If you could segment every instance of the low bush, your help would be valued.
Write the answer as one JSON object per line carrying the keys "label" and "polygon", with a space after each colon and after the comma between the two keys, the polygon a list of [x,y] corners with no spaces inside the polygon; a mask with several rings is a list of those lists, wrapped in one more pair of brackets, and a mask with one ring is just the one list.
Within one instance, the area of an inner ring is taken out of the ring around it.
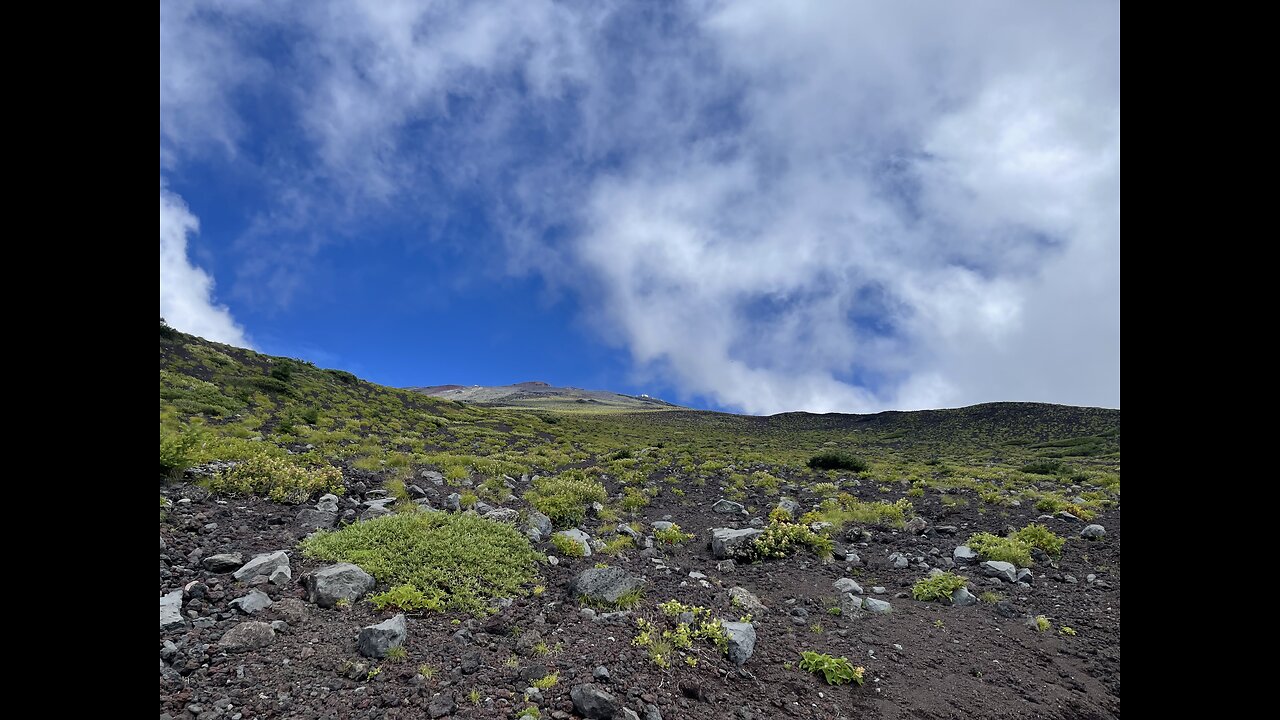
{"label": "low bush", "polygon": [[952,595],[955,591],[966,586],[967,578],[951,573],[944,572],[939,574],[924,578],[916,582],[912,591],[913,598],[922,601],[936,601],[949,602]]}
{"label": "low bush", "polygon": [[265,496],[275,501],[294,504],[302,503],[316,495],[328,493],[343,494],[344,488],[341,470],[332,466],[306,467],[286,457],[263,455],[258,455],[241,460],[232,468],[209,480],[209,489],[215,492],[226,494],[251,494]]}
{"label": "low bush", "polygon": [[869,465],[864,459],[850,454],[839,452],[824,452],[810,458],[807,464],[811,469],[828,470],[846,470],[852,472],[863,472],[869,469]]}
{"label": "low bush", "polygon": [[332,562],[350,562],[360,566],[380,581],[397,586],[410,585],[429,600],[438,601],[444,609],[483,614],[489,612],[486,603],[491,599],[522,594],[523,586],[536,578],[536,565],[542,558],[516,528],[468,514],[416,513],[393,515],[356,523],[339,530],[314,534],[301,543],[302,552],[309,557]]}
{"label": "low bush", "polygon": [[803,651],[800,666],[801,670],[822,675],[825,682],[829,685],[839,685],[853,682],[861,686],[864,681],[864,668],[860,666],[855,667],[845,657],[835,658],[828,654],[822,654],[812,651]]}

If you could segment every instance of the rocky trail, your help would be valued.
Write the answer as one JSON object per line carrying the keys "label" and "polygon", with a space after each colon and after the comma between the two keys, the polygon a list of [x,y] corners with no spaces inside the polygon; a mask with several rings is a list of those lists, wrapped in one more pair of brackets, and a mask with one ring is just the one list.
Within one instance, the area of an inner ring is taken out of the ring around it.
{"label": "rocky trail", "polygon": [[[716,486],[689,486],[680,504],[660,498],[635,514],[641,530],[588,518],[571,534],[593,554],[567,558],[544,519],[520,499],[531,479],[507,478],[512,497],[500,505],[480,503],[471,509],[497,522],[515,523],[548,558],[533,594],[502,600],[487,618],[452,612],[378,610],[363,597],[379,585],[359,567],[309,559],[297,545],[313,531],[391,513],[390,499],[373,478],[349,479],[346,494],[292,506],[250,496],[218,497],[189,480],[162,486],[161,553],[160,709],[162,720],[269,718],[515,718],[534,705],[527,717],[657,718],[1112,718],[1120,715],[1120,510],[1107,508],[1088,524],[1065,513],[1045,515],[1026,503],[987,509],[969,492],[914,498],[916,517],[903,528],[848,526],[839,531],[830,563],[806,552],[754,562],[733,559],[736,547],[759,536],[777,499],[759,495],[740,503],[724,500]],[[725,647],[696,642],[683,661],[661,668],[635,640],[641,619],[659,628],[675,627],[657,606],[672,601],[724,621]],[[1004,533],[1037,521],[1068,540],[1059,559],[1043,557],[1027,568],[982,560],[964,543],[974,532]],[[419,506],[431,512],[457,512],[469,480],[451,486],[438,472],[422,471],[407,487]],[[829,685],[798,666],[804,650],[825,653],[865,668],[865,684]],[[933,571],[956,572],[969,580],[949,604],[913,600],[912,586]],[[846,484],[860,500],[896,500],[910,487],[878,488],[853,481]],[[677,547],[653,540],[671,522],[694,538]],[[621,529],[636,545],[613,556],[600,553]],[[820,500],[802,488],[792,488],[797,516]],[[613,609],[630,597],[635,607]]]}

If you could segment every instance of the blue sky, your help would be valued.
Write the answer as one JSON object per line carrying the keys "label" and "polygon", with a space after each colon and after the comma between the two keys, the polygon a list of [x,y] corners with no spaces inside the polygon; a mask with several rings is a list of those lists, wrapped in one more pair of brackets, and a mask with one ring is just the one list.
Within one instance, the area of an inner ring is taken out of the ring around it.
{"label": "blue sky", "polygon": [[1056,8],[1009,2],[926,7],[879,3],[699,1],[669,4],[530,0],[365,3],[327,0],[282,3],[162,2],[160,39],[161,315],[182,330],[272,353],[303,357],[387,384],[498,384],[531,380],[655,395],[696,406],[750,412],[910,409],[1012,399],[1119,407],[1119,4],[1089,1]]}

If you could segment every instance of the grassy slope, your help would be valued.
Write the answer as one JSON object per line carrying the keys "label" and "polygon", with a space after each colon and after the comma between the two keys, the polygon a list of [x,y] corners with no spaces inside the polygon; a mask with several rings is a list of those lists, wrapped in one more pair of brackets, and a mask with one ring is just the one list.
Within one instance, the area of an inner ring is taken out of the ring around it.
{"label": "grassy slope", "polygon": [[[1094,505],[1119,499],[1119,411],[1024,403],[994,403],[952,410],[855,415],[788,413],[767,418],[685,410],[654,413],[574,413],[470,406],[360,381],[350,374],[210,342],[162,327],[160,360],[161,438],[194,437],[187,462],[275,455],[301,465],[337,465],[348,473],[373,474],[386,478],[420,469],[439,469],[454,478],[549,473],[566,468],[595,466],[621,483],[654,484],[678,495],[679,483],[720,483],[731,497],[750,485],[771,484],[772,478],[807,484],[834,478],[840,473],[810,471],[804,464],[813,454],[832,449],[856,453],[871,461],[864,477],[883,483],[905,481],[921,488],[967,487],[977,490],[990,503],[1016,498],[1063,498],[1065,487],[1075,482],[1098,488],[1084,497]],[[1023,467],[1048,474],[1024,473]]]}

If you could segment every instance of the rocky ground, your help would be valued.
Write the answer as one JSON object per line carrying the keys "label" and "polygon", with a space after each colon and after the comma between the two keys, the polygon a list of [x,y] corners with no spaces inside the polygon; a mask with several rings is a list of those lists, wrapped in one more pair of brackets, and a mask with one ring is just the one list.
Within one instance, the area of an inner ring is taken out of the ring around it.
{"label": "rocky ground", "polygon": [[[299,507],[246,497],[216,498],[192,483],[161,487],[172,504],[161,511],[161,718],[513,718],[533,700],[544,717],[691,718],[1111,718],[1120,714],[1120,510],[1105,510],[1094,520],[1106,533],[1093,540],[1080,537],[1087,524],[1059,515],[1038,520],[1069,540],[1060,559],[1039,561],[1019,583],[996,577],[1003,568],[963,562],[953,569],[958,548],[971,533],[1025,526],[1042,515],[1030,506],[986,507],[971,493],[911,498],[922,520],[903,529],[844,528],[833,562],[823,563],[804,551],[788,558],[748,564],[718,560],[710,546],[714,528],[759,528],[771,504],[753,516],[721,503],[717,487],[689,487],[681,505],[652,504],[641,511],[640,547],[612,557],[563,558],[536,529],[540,549],[558,560],[543,569],[545,592],[515,599],[486,620],[439,612],[397,618],[357,599],[369,586],[359,569],[333,569],[303,557],[296,546],[315,526],[379,514],[381,491],[351,482],[347,497]],[[698,664],[659,668],[633,642],[638,617],[661,619],[655,604],[670,600],[710,608],[730,622],[749,611],[754,639],[736,637],[728,657],[709,644],[697,646]],[[993,590],[1006,600],[961,606],[911,600],[911,586],[935,567],[967,575],[974,596]],[[604,612],[581,605],[582,575],[602,561],[612,569],[591,592],[642,586],[643,601],[632,611]],[[805,649],[842,656],[865,668],[865,685],[830,686],[795,666]],[[654,522],[673,521],[697,537],[680,548],[645,547]],[[422,504],[447,510],[452,489],[429,472],[414,485]],[[581,528],[595,547],[612,536],[589,519]],[[896,499],[875,487],[855,487],[861,499]],[[544,690],[530,687],[534,681],[554,673],[559,681]],[[1052,627],[1043,633],[1034,627],[1033,617],[1045,615]],[[401,643],[406,657],[376,657]],[[517,496],[528,483],[518,478],[511,483]]]}

